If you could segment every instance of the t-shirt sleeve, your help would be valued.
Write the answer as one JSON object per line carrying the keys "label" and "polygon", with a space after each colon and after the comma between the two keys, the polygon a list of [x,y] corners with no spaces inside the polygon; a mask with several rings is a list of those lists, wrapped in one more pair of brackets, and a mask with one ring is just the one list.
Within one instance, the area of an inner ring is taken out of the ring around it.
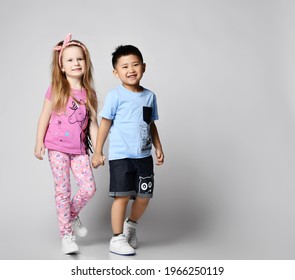
{"label": "t-shirt sleeve", "polygon": [[49,87],[46,92],[45,97],[47,99],[50,101],[52,101],[51,91],[51,87]]}
{"label": "t-shirt sleeve", "polygon": [[113,91],[112,91],[107,94],[103,108],[101,112],[100,111],[100,116],[107,119],[113,120],[115,117],[118,106],[118,98],[117,94]]}
{"label": "t-shirt sleeve", "polygon": [[159,118],[158,114],[157,99],[155,94],[153,100],[153,104],[152,119],[153,121],[156,120],[160,119]]}

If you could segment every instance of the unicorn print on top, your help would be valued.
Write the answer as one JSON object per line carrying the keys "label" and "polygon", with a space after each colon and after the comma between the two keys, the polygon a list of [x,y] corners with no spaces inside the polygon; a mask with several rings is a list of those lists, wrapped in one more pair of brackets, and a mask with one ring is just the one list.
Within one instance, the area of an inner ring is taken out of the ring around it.
{"label": "unicorn print on top", "polygon": [[[81,129],[80,138],[80,144],[81,150],[83,149],[87,135],[86,136],[87,130],[86,132],[87,128],[88,121],[87,123],[88,114],[86,110],[85,106],[80,106],[77,102],[73,101],[72,102],[72,106],[69,108],[73,110],[73,112],[68,119],[69,123],[72,124],[78,123]],[[81,98],[79,103],[85,105],[84,101]]]}
{"label": "unicorn print on top", "polygon": [[[45,140],[45,144],[48,149],[55,150],[59,150],[62,152],[73,154],[86,154],[88,146],[87,138],[89,118],[89,114],[85,106],[86,94],[85,90],[78,90],[72,89],[72,93],[73,97],[71,95],[64,111],[61,115],[54,112],[52,114]],[[46,94],[46,98],[51,99],[51,89],[49,88]]]}
{"label": "unicorn print on top", "polygon": [[[82,110],[79,104],[76,103],[78,102],[72,101],[72,106],[70,107],[69,108],[73,110],[72,116],[71,114],[69,118],[69,123],[73,124],[77,122],[78,122],[81,128],[83,127],[83,123],[84,124],[87,117],[86,113],[85,115],[85,110]],[[84,104],[84,102],[81,98],[79,103]]]}

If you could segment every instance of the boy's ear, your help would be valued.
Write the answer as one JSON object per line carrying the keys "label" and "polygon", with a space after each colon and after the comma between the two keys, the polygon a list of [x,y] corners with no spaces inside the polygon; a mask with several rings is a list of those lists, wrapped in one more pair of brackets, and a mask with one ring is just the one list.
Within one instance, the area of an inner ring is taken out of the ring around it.
{"label": "boy's ear", "polygon": [[146,63],[143,63],[143,73],[145,73],[146,67]]}
{"label": "boy's ear", "polygon": [[118,73],[116,69],[113,69],[113,75],[118,78],[119,78]]}

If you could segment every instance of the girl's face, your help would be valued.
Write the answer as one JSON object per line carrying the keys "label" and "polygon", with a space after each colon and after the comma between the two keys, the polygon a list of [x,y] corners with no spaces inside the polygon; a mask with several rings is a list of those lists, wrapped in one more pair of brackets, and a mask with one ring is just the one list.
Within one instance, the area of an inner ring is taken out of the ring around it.
{"label": "girl's face", "polygon": [[81,79],[81,78],[84,74],[86,69],[86,65],[84,52],[82,48],[78,46],[71,46],[66,48],[65,48],[62,54],[62,71],[66,74],[67,78],[77,78]]}
{"label": "girl's face", "polygon": [[145,71],[145,64],[141,62],[141,61],[137,56],[133,55],[126,55],[128,56],[123,56],[118,59],[115,69],[113,71],[114,75],[122,81],[124,87],[131,91],[139,91],[140,81]]}

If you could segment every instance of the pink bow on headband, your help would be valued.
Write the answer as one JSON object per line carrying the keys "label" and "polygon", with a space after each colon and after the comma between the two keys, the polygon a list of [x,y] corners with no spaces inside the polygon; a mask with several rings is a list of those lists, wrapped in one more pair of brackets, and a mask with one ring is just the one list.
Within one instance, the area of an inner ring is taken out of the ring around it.
{"label": "pink bow on headband", "polygon": [[62,53],[65,48],[70,45],[75,45],[81,47],[83,50],[85,54],[86,52],[85,47],[81,44],[77,42],[73,41],[72,40],[72,34],[71,33],[67,34],[63,42],[63,45],[61,46],[56,46],[52,49],[55,50],[59,51],[59,65],[61,68],[61,61]]}

